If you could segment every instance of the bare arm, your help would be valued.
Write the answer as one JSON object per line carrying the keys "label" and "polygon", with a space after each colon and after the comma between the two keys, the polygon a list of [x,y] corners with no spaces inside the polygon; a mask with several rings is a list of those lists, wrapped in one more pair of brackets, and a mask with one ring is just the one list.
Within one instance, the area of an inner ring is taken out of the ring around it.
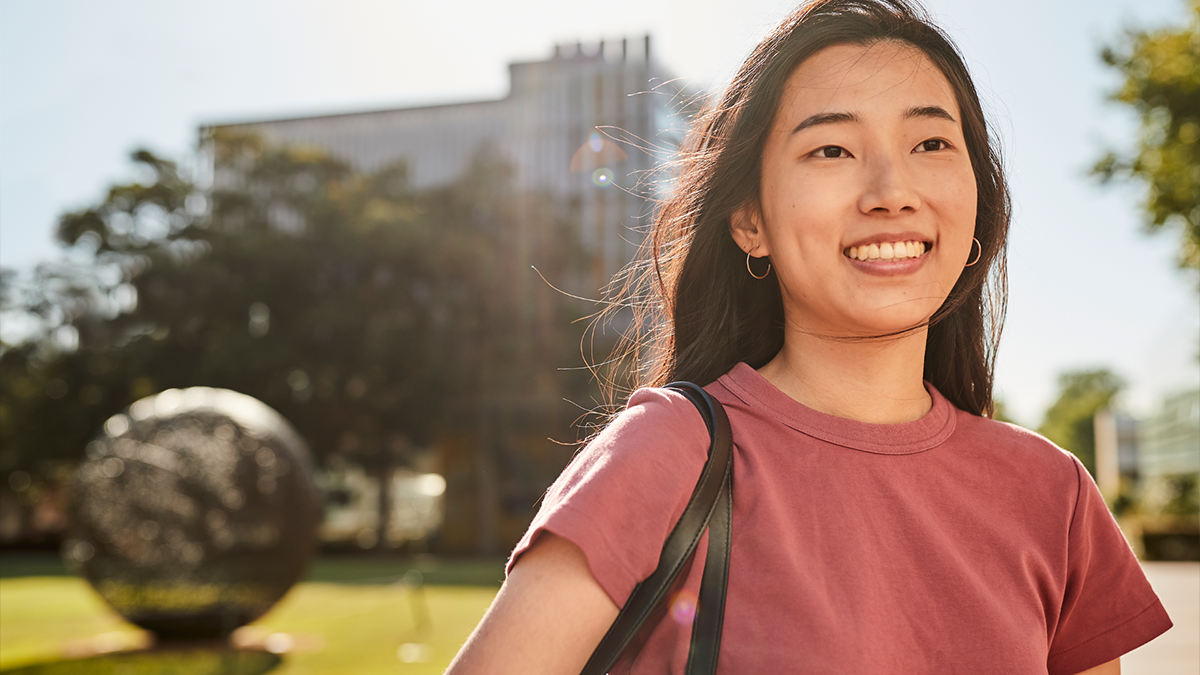
{"label": "bare arm", "polygon": [[617,615],[619,609],[595,580],[580,549],[565,539],[544,531],[515,565],[490,608],[449,668],[446,675],[472,675],[478,673],[493,675],[521,674],[526,675],[578,673]]}
{"label": "bare arm", "polygon": [[1120,658],[1092,668],[1077,674],[1078,675],[1120,675],[1121,671],[1120,664]]}

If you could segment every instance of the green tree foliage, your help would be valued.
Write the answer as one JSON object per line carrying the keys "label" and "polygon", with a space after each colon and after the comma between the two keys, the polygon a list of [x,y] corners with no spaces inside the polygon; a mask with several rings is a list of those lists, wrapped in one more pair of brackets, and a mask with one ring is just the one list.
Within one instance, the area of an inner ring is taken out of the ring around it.
{"label": "green tree foliage", "polygon": [[1090,472],[1095,473],[1095,436],[1093,419],[1097,411],[1109,407],[1124,385],[1121,379],[1107,369],[1065,372],[1059,376],[1059,394],[1057,399],[1046,412],[1043,422],[1037,431],[1055,443],[1077,456]]}
{"label": "green tree foliage", "polygon": [[6,312],[19,308],[38,317],[45,330],[27,343],[3,346],[1,357],[0,474],[55,459],[74,460],[106,418],[138,398],[167,388],[201,385],[230,388],[261,399],[294,422],[321,460],[337,455],[382,475],[411,459],[412,450],[451,436],[470,446],[486,434],[495,482],[509,478],[511,496],[498,487],[497,494],[530,509],[558,465],[536,466],[520,439],[564,434],[576,412],[561,399],[589,397],[587,372],[555,374],[558,368],[578,364],[579,334],[570,322],[579,311],[537,278],[530,265],[559,281],[584,267],[572,228],[537,208],[539,201],[516,194],[504,163],[484,151],[459,183],[434,190],[413,190],[402,165],[363,175],[313,149],[267,146],[254,137],[215,135],[204,144],[216,167],[211,190],[200,190],[176,164],[141,150],[132,157],[146,172],[146,181],[113,187],[98,206],[62,216],[57,235],[75,262],[41,268],[30,284],[5,276]]}
{"label": "green tree foliage", "polygon": [[1105,63],[1119,70],[1125,82],[1112,96],[1113,100],[1132,106],[1141,116],[1141,130],[1137,148],[1126,154],[1109,152],[1092,169],[1103,181],[1116,177],[1141,179],[1149,186],[1145,207],[1151,231],[1167,228],[1180,230],[1182,237],[1179,264],[1194,271],[1200,270],[1200,0],[1189,0],[1187,25],[1144,31],[1128,31],[1115,47],[1105,48],[1102,53]]}

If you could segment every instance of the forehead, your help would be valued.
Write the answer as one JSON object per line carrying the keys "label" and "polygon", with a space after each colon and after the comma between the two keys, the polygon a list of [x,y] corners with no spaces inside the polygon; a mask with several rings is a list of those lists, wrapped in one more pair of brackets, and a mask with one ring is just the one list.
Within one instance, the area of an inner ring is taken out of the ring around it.
{"label": "forehead", "polygon": [[887,109],[906,110],[918,106],[939,105],[961,120],[953,88],[941,71],[923,51],[905,43],[884,41],[869,45],[836,45],[820,50],[797,66],[786,82],[777,117],[782,122],[824,112],[885,113]]}

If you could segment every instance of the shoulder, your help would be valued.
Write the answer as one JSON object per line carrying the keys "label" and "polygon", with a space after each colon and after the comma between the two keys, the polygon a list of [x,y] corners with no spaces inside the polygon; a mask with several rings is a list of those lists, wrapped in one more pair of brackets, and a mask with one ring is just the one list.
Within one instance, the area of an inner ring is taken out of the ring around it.
{"label": "shoulder", "polygon": [[1086,471],[1075,456],[1034,431],[1012,424],[981,417],[957,410],[958,417],[954,441],[958,443],[976,459],[996,468],[1004,470],[1006,474],[1027,482],[1033,487],[1040,487],[1073,496],[1077,494]]}
{"label": "shoulder", "polygon": [[615,417],[589,444],[583,456],[602,457],[617,455],[648,455],[666,458],[697,457],[702,463],[707,455],[708,431],[698,410],[681,392],[665,388],[642,388],[632,394],[625,410]]}
{"label": "shoulder", "polygon": [[700,414],[687,398],[677,391],[661,388],[644,388],[633,392],[624,411],[614,417],[576,456],[551,489],[550,494],[572,492],[582,485],[599,481],[627,486],[640,484],[650,476],[699,474],[707,455],[709,440],[707,428]]}
{"label": "shoulder", "polygon": [[674,425],[691,426],[701,425],[703,421],[695,407],[684,394],[674,389],[664,388],[641,388],[631,394],[625,410],[614,419],[613,425],[625,425],[637,422],[665,423]]}
{"label": "shoulder", "polygon": [[962,436],[986,447],[1041,464],[1046,464],[1059,467],[1064,470],[1069,469],[1073,472],[1074,456],[1040,434],[1018,425],[982,417],[958,410],[957,430]]}

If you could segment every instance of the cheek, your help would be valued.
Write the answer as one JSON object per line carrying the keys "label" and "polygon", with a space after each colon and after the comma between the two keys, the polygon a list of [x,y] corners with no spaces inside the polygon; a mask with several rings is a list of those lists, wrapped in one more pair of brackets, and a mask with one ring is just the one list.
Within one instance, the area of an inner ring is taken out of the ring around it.
{"label": "cheek", "polygon": [[[773,254],[784,254],[801,258],[809,258],[828,248],[830,238],[837,239],[839,235],[837,225],[845,216],[838,207],[835,191],[813,181],[797,180],[785,185],[779,185],[764,191],[763,207],[766,220],[765,234]],[[798,184],[804,185],[809,189],[795,189]]]}
{"label": "cheek", "polygon": [[944,215],[950,226],[947,233],[956,240],[962,238],[969,242],[973,236],[976,218],[978,197],[974,174],[967,176],[956,176],[942,183],[939,198]]}
{"label": "cheek", "polygon": [[958,202],[963,212],[965,219],[973,231],[977,212],[978,202],[978,198],[977,185],[973,174],[963,178],[958,198]]}

